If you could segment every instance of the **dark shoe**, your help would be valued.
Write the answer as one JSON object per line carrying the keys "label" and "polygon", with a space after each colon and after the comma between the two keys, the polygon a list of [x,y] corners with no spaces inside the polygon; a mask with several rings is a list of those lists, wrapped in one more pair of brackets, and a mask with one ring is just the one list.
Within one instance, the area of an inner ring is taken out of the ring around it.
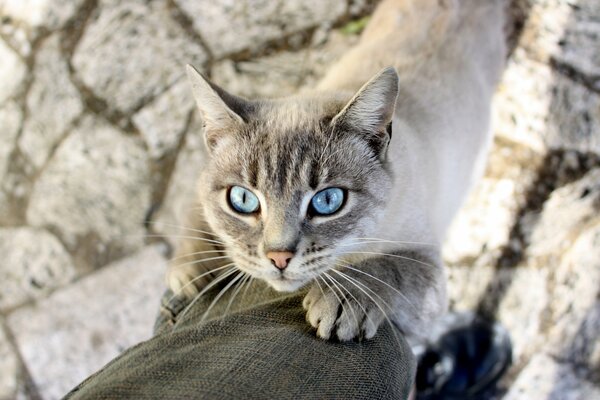
{"label": "dark shoe", "polygon": [[436,341],[426,346],[419,358],[416,380],[417,394],[417,400],[464,400],[487,399],[491,398],[495,386],[511,364],[512,358],[512,348],[508,332],[497,323],[486,321],[477,317],[473,317],[449,328],[447,332],[439,336]]}

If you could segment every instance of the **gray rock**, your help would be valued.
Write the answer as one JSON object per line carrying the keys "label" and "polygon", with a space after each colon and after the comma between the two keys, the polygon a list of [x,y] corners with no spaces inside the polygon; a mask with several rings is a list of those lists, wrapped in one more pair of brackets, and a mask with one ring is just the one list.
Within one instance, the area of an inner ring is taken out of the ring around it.
{"label": "gray rock", "polygon": [[518,376],[508,392],[503,398],[505,400],[529,400],[534,399],[557,400],[587,400],[600,398],[600,389],[588,382],[577,378],[570,366],[566,364],[557,363],[554,359],[544,354],[539,354],[534,356]]}
{"label": "gray rock", "polygon": [[83,107],[79,92],[71,82],[69,76],[67,62],[62,58],[59,47],[61,38],[57,35],[53,35],[44,42],[42,47],[38,51],[34,71],[34,80],[30,88],[27,99],[28,117],[25,123],[23,132],[19,141],[19,146],[22,152],[28,157],[35,167],[40,168],[46,161],[49,153],[63,136],[75,118],[82,113]]}
{"label": "gray rock", "polygon": [[10,399],[15,397],[18,386],[18,378],[19,372],[17,358],[12,347],[9,343],[0,320],[0,399]]}
{"label": "gray rock", "polygon": [[584,0],[573,2],[554,0],[537,1],[532,9],[523,34],[522,44],[533,57],[539,61],[546,63],[551,63],[568,75],[573,75],[595,89],[600,91],[600,44],[598,40],[600,33],[600,27],[597,22],[600,15],[600,6],[596,0]]}
{"label": "gray rock", "polygon": [[4,0],[0,6],[4,15],[25,25],[32,29],[45,28],[49,30],[53,30],[62,27],[67,21],[73,17],[85,0]]}
{"label": "gray rock", "polygon": [[143,136],[148,148],[150,156],[156,159],[163,157],[167,153],[171,153],[176,150],[185,131],[188,121],[190,111],[194,108],[194,100],[187,79],[181,79],[170,88],[151,103],[134,115],[133,122]]}
{"label": "gray rock", "polygon": [[8,324],[13,332],[19,332],[16,336],[17,345],[37,387],[45,398],[60,398],[81,381],[128,347],[151,336],[154,318],[157,314],[166,267],[161,245],[148,247],[131,257],[108,266],[96,274],[86,277],[69,288],[56,292],[42,303],[19,309],[8,317]]}
{"label": "gray rock", "polygon": [[205,164],[208,156],[205,150],[203,133],[197,113],[185,136],[185,142],[179,153],[163,202],[152,226],[153,230],[168,237],[172,246],[178,240],[172,235],[182,234],[187,223],[187,217],[191,211],[197,189],[197,182],[199,174]]}
{"label": "gray rock", "polygon": [[516,192],[516,183],[510,179],[493,179],[487,178],[480,181],[462,209],[453,222],[444,245],[444,259],[447,264],[458,264],[463,260],[474,260],[484,251],[496,250],[507,244],[509,240],[509,236],[519,204]]}
{"label": "gray rock", "polygon": [[294,33],[316,27],[322,24],[330,24],[344,16],[346,12],[346,2],[334,0],[287,1],[283,0],[249,0],[237,1],[231,0],[208,2],[199,2],[191,0],[175,0],[192,21],[194,29],[205,39],[213,54],[217,57],[246,50],[252,53],[260,51],[269,41],[279,39]]}
{"label": "gray rock", "polygon": [[486,291],[492,279],[497,280],[498,278],[492,265],[494,260],[489,263],[479,262],[473,265],[469,263],[452,265],[447,267],[447,275],[448,279],[447,286],[447,292],[449,303],[449,308],[454,311],[462,312],[476,310],[480,301],[488,294]]}
{"label": "gray rock", "polygon": [[552,292],[546,313],[548,324],[548,335],[547,352],[577,365],[588,365],[591,371],[596,371],[597,380],[600,367],[600,302],[600,225],[598,210],[600,206],[600,169],[595,169],[580,180],[555,191],[544,208],[542,215],[532,234],[532,243],[529,253],[536,256],[536,263],[540,265],[546,264],[553,272],[550,281]]}
{"label": "gray rock", "polygon": [[0,253],[3,257],[0,266],[0,280],[2,284],[2,290],[0,294],[0,310],[13,308],[29,300],[43,296],[52,290],[69,282],[75,277],[75,271],[69,255],[56,237],[46,231],[34,228],[22,227],[20,228],[0,228]]}
{"label": "gray rock", "polygon": [[[494,277],[496,285],[494,289],[498,290],[503,286],[509,285],[500,302],[497,314],[497,318],[510,333],[513,346],[513,358],[517,364],[527,360],[542,346],[544,338],[542,334],[544,312],[550,299],[548,284],[549,271],[542,269],[520,266],[512,271],[504,269]],[[497,283],[504,281],[504,285],[497,285]]]}
{"label": "gray rock", "polygon": [[142,2],[134,1],[102,0],[99,5],[99,11],[90,22],[74,53],[73,64],[78,76],[97,95],[106,100],[109,106],[123,112],[131,112],[156,95],[162,92],[183,76],[185,64],[190,63],[199,67],[206,61],[206,55],[200,45],[190,40],[183,29],[171,18],[165,1]]}
{"label": "gray rock", "polygon": [[143,222],[150,205],[150,188],[147,156],[139,140],[125,135],[103,121],[86,116],[62,143],[34,185],[27,214],[28,223],[34,226],[45,227],[57,233],[75,257],[76,265],[83,268],[98,267],[135,250],[142,245]]}
{"label": "gray rock", "polygon": [[580,232],[581,228],[589,224],[597,219],[600,200],[600,167],[587,173],[585,177],[571,184],[565,186],[553,192],[535,223],[531,229],[530,242],[527,252],[530,257],[536,257],[542,264],[547,263],[550,257],[559,257],[571,248],[574,240]]}
{"label": "gray rock", "polygon": [[235,62],[230,60],[225,60],[214,64],[211,70],[211,76],[214,81],[236,95],[251,98],[270,98],[296,94],[300,88],[311,89],[324,74],[329,66],[358,41],[358,35],[345,35],[337,31],[332,31],[327,36],[324,42],[319,45],[309,49],[294,52],[286,51],[248,61]]}
{"label": "gray rock", "polygon": [[495,103],[495,120],[498,121],[496,131],[498,136],[531,148],[542,154],[549,148],[561,148],[600,153],[600,96],[578,83],[557,72],[547,65],[530,59],[522,49],[517,49],[505,70]]}
{"label": "gray rock", "polygon": [[8,98],[16,94],[16,93],[20,88],[27,73],[27,69],[25,64],[16,52],[14,52],[4,41],[0,39],[0,60],[3,60],[0,64],[0,105]]}
{"label": "gray rock", "polygon": [[0,143],[3,143],[0,147],[0,182],[3,181],[8,168],[9,157],[15,148],[17,135],[20,129],[22,121],[22,114],[21,110],[15,102],[7,102],[0,110]]}

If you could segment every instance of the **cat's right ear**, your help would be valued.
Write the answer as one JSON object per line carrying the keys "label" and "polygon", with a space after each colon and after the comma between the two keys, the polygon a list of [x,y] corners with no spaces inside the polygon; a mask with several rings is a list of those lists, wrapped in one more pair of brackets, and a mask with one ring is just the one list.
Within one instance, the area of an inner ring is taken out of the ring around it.
{"label": "cat's right ear", "polygon": [[209,151],[215,147],[219,140],[229,133],[243,125],[245,122],[245,115],[249,107],[245,100],[230,94],[207,79],[194,68],[189,63],[186,67],[188,79],[192,87],[192,91],[204,125],[205,142]]}

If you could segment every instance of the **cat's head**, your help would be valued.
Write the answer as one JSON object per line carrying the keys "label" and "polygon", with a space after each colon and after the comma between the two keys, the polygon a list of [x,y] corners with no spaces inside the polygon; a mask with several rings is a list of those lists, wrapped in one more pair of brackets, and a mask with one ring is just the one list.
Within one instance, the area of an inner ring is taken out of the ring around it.
{"label": "cat's head", "polygon": [[296,290],[336,265],[336,260],[351,249],[358,239],[368,236],[379,222],[387,201],[392,179],[385,151],[391,138],[391,121],[398,91],[398,76],[393,68],[385,69],[368,82],[355,95],[303,96],[273,100],[249,101],[232,95],[205,79],[189,65],[188,74],[204,125],[205,142],[210,158],[201,180],[200,194],[205,218],[210,227],[226,244],[227,253],[241,270],[266,282],[279,291]]}

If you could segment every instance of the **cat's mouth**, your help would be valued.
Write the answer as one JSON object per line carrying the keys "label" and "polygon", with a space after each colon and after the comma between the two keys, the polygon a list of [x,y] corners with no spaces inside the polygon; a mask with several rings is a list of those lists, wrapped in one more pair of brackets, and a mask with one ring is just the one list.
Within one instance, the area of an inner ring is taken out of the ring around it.
{"label": "cat's mouth", "polygon": [[291,278],[283,274],[276,278],[268,279],[267,282],[272,288],[279,292],[292,292],[297,290],[304,286],[309,280],[303,279]]}

